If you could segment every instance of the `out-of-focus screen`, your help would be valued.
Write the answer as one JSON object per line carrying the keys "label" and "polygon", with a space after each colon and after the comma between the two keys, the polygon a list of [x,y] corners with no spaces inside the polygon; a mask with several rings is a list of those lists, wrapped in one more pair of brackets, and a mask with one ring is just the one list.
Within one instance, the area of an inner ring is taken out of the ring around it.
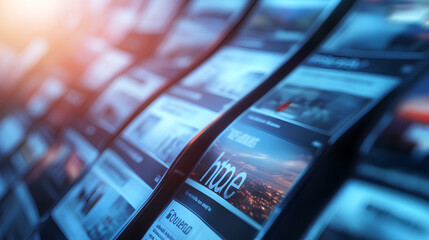
{"label": "out-of-focus screen", "polygon": [[429,76],[426,74],[421,82],[415,86],[411,92],[401,101],[392,113],[388,115],[375,131],[380,133],[370,150],[368,163],[374,164],[387,169],[395,169],[399,171],[414,171],[419,172],[422,176],[426,176],[425,171],[429,165],[429,147],[427,142],[429,134]]}
{"label": "out-of-focus screen", "polygon": [[353,180],[346,183],[311,229],[308,235],[303,239],[321,239],[325,240],[330,239],[354,239],[359,240],[382,239],[427,239],[429,227],[427,223],[428,205],[428,201],[391,188],[369,183],[364,181]]}
{"label": "out-of-focus screen", "polygon": [[[308,230],[305,239],[427,239],[429,226],[425,220],[428,210],[428,192],[424,187],[427,183],[427,170],[429,157],[428,119],[429,113],[429,80],[426,66],[419,74],[411,88],[406,88],[371,129],[364,140],[357,158],[356,168],[352,178],[345,183]],[[423,5],[416,8],[397,7],[395,12],[390,15],[393,22],[400,20],[414,23],[412,28],[400,34],[398,25],[387,43],[376,47],[370,46],[378,51],[389,49],[397,55],[404,55],[404,49],[413,53],[423,52],[426,44],[424,31],[417,35],[414,30],[419,29],[416,18],[425,19],[426,15],[421,12],[428,11]],[[414,13],[413,17],[405,17],[410,11]],[[421,24],[419,28],[423,30],[425,25]],[[354,45],[363,47],[363,43]]]}
{"label": "out-of-focus screen", "polygon": [[[330,4],[316,1],[314,5],[304,5],[291,1],[261,1],[245,20],[243,29],[239,31],[225,45],[182,80],[173,86],[159,97],[136,117],[113,142],[81,182],[72,188],[51,213],[56,224],[67,237],[86,236],[94,237],[107,234],[97,229],[108,224],[107,220],[114,217],[119,219],[114,226],[109,224],[113,229],[124,223],[141,208],[162,180],[165,173],[188,142],[217,116],[255,87],[278,65],[283,61],[285,53],[293,50],[293,46],[300,44],[306,37],[305,32],[310,32],[312,24],[317,24],[318,17]],[[287,9],[301,9],[312,12],[308,21],[304,22],[298,38],[294,28],[287,25],[291,20],[283,20],[280,15],[267,16],[265,12],[276,7]],[[99,196],[96,202],[89,200],[90,209],[86,212],[71,211],[74,207],[90,199],[93,193]],[[142,68],[146,70],[164,63],[161,57],[144,63]],[[255,33],[260,22],[273,25],[267,32]],[[98,219],[95,226],[84,224],[90,220]],[[257,60],[263,58],[267,60],[263,65]],[[77,227],[73,230],[68,227],[71,223]],[[278,34],[270,33],[276,31],[283,32]],[[106,209],[118,209],[113,212]],[[288,31],[293,36],[289,38]],[[272,43],[277,44],[274,49]],[[172,65],[166,65],[171,69]],[[239,72],[234,71],[241,68]]]}
{"label": "out-of-focus screen", "polygon": [[359,161],[356,178],[363,176],[366,181],[354,179],[347,182],[337,194],[309,231],[306,239],[427,239],[429,226],[424,219],[427,217],[428,207],[427,199],[423,196],[428,193],[424,187],[427,183],[427,176],[426,172],[429,153],[428,143],[429,83],[427,73],[422,73],[417,84],[402,97],[385,115],[374,128],[367,138],[363,147],[363,155]]}

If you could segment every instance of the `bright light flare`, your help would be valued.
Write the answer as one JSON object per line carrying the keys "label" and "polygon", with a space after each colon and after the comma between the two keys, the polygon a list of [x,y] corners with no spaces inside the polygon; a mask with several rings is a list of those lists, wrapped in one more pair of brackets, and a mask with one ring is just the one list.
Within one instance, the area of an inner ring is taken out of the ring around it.
{"label": "bright light flare", "polygon": [[61,26],[62,20],[67,12],[67,1],[51,0],[0,0],[0,34],[6,38],[10,42],[15,43],[28,40],[37,36],[44,36],[51,35],[56,30],[61,30]]}

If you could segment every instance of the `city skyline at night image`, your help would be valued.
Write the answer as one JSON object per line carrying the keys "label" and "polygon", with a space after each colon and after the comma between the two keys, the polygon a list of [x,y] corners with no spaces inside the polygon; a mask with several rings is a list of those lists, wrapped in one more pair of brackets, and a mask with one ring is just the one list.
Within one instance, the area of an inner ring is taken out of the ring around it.
{"label": "city skyline at night image", "polygon": [[191,173],[191,179],[203,185],[216,193],[238,209],[262,225],[277,205],[281,203],[290,188],[312,160],[313,156],[309,151],[292,143],[257,129],[240,124],[236,124],[226,130],[212,146]]}

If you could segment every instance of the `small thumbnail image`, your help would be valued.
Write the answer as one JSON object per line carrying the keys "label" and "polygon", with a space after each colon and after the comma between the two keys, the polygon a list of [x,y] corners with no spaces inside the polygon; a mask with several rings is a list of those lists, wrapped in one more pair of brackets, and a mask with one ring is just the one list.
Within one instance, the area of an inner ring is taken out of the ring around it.
{"label": "small thumbnail image", "polygon": [[[282,88],[278,89],[270,94],[255,107],[260,110],[265,111],[281,119],[296,122],[317,128],[325,131],[330,132],[336,128],[353,115],[369,103],[370,99],[365,98],[336,91],[323,90],[309,87],[303,87],[286,84]],[[284,103],[290,103],[287,108],[283,109]]]}
{"label": "small thumbnail image", "polygon": [[[92,173],[89,173],[66,197],[59,207],[55,211],[56,216],[61,215],[72,219],[63,220],[66,222],[78,222],[84,232],[92,239],[111,239],[114,235],[126,221],[135,209],[111,186]],[[60,217],[55,220],[62,226],[62,221]],[[64,211],[71,211],[71,213],[64,213]]]}

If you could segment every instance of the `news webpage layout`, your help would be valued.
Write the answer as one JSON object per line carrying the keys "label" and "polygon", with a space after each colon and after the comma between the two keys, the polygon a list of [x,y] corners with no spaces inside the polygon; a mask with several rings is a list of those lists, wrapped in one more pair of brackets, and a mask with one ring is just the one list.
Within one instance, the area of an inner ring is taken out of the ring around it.
{"label": "news webpage layout", "polygon": [[428,217],[429,210],[427,201],[423,199],[399,191],[374,184],[358,180],[349,180],[341,189],[324,211],[310,228],[304,239],[306,240],[351,239],[361,240],[372,239],[390,239],[394,240],[405,239],[414,239],[419,240],[428,239],[429,235],[429,221]]}
{"label": "news webpage layout", "polygon": [[17,180],[17,177],[23,176],[35,164],[45,155],[49,148],[50,143],[52,142],[52,138],[50,138],[48,133],[47,133],[41,128],[35,128],[27,137],[25,141],[13,155],[8,158],[4,159],[0,164],[0,198],[4,196],[5,192],[12,183],[13,181]]}
{"label": "news webpage layout", "polygon": [[[121,137],[114,141],[109,151],[110,162],[117,163],[123,167],[122,176],[138,176],[150,191],[142,195],[145,201],[133,202],[123,201],[123,205],[133,205],[133,211],[124,211],[124,216],[131,217],[137,209],[143,205],[174,160],[187,143],[202,129],[237,100],[246,94],[260,83],[264,75],[270,72],[279,64],[283,57],[282,51],[275,51],[271,49],[251,49],[235,46],[225,46],[199,68],[188,76],[177,86],[172,88],[165,94],[160,97],[139,115],[125,130]],[[79,230],[79,237],[85,237],[93,238],[100,235],[91,235],[90,231],[83,227],[83,220],[70,213],[74,217],[70,217]],[[112,231],[107,231],[105,236],[112,235],[121,228],[120,224],[112,224]],[[60,228],[68,224],[57,218],[53,219]],[[127,193],[116,190],[117,194],[122,199],[128,199]],[[62,202],[55,208],[58,212],[67,210]],[[106,205],[100,199],[100,204],[93,204],[99,209],[106,209]],[[106,185],[113,190],[116,183],[111,179]],[[67,237],[78,236],[68,232],[64,232]],[[92,179],[103,179],[98,175],[93,174]],[[104,171],[104,177],[107,178],[111,172]],[[100,219],[109,216],[101,214]],[[66,199],[72,199],[71,193]],[[104,220],[100,220],[100,224],[105,224]],[[77,186],[84,186],[80,182]],[[122,218],[124,225],[126,218]],[[236,69],[242,69],[238,73]],[[266,38],[260,40],[262,43]],[[260,45],[266,47],[269,45]]]}
{"label": "news webpage layout", "polygon": [[[188,77],[178,86],[173,87],[155,101],[137,117],[123,133],[123,137],[163,164],[169,166],[186,144],[200,131],[252,88],[252,82],[260,82],[259,78],[271,71],[273,63],[277,63],[280,59],[278,55],[270,56],[261,65],[261,54],[253,55],[246,51],[239,52],[246,52],[247,57],[239,56],[237,52],[232,53],[224,49],[214,57],[206,64]],[[218,76],[210,77],[206,72],[216,66],[221,66],[224,71],[216,70]],[[245,66],[238,76],[230,67],[238,65]]]}
{"label": "news webpage layout", "polygon": [[45,214],[53,205],[62,196],[72,183],[81,173],[85,167],[94,162],[99,153],[97,149],[91,144],[79,133],[72,129],[67,129],[62,137],[51,144],[49,151],[29,173],[25,176],[24,180],[31,194],[33,201],[41,215]]}
{"label": "news webpage layout", "polygon": [[[252,111],[258,112],[265,115],[278,116],[283,120],[308,129],[332,136],[333,140],[337,138],[384,97],[396,87],[417,68],[424,56],[428,46],[423,36],[428,31],[424,24],[422,15],[418,15],[413,21],[408,21],[401,17],[413,9],[417,11],[422,6],[418,3],[410,3],[409,8],[403,9],[401,4],[397,3],[362,1],[356,5],[321,46],[316,53],[307,58],[301,66],[296,69],[261,101],[252,107]],[[356,42],[356,36],[369,35],[373,33],[373,28],[362,28],[360,22],[368,22],[368,24],[380,24],[385,26],[380,34],[386,39],[381,42],[368,41]],[[398,40],[405,37],[414,43],[407,45]],[[392,11],[386,11],[386,7]]]}
{"label": "news webpage layout", "polygon": [[[192,29],[182,28],[180,23],[186,22],[188,27],[195,28],[207,28],[214,27],[213,31],[210,35],[214,39],[228,26],[227,21],[234,12],[244,7],[246,1],[237,1],[222,7],[218,7],[214,10],[209,7],[213,6],[204,1],[197,0],[191,2],[187,7],[187,12],[178,18],[179,22],[174,25],[172,29],[157,48],[154,56],[142,62],[139,66],[132,69],[114,81],[102,94],[92,106],[88,112],[88,119],[104,130],[93,128],[90,123],[85,124],[83,120],[79,120],[77,126],[84,131],[86,127],[89,133],[92,129],[93,134],[97,140],[97,145],[104,145],[97,139],[106,139],[118,130],[134,111],[147,99],[169,81],[183,66],[176,66],[176,71],[163,71],[163,65],[170,65],[164,62],[153,65],[147,63],[161,57],[164,60],[168,59],[174,61],[184,61],[183,56],[180,51],[188,50],[192,52],[192,56],[186,58],[189,64],[199,56],[197,50],[201,51],[205,46],[210,46],[209,41],[198,35],[194,36],[193,44],[189,45],[188,41],[182,41],[174,42],[173,40],[182,34],[189,38],[186,33]],[[203,17],[199,15],[209,10],[213,15]]]}
{"label": "news webpage layout", "polygon": [[[343,125],[344,130],[353,123],[352,116],[362,115],[381,99],[385,95],[395,88],[418,68],[429,49],[429,44],[425,37],[429,32],[427,25],[427,3],[417,1],[404,4],[400,2],[382,2],[362,1],[354,7],[348,16],[321,47],[318,54],[313,55],[304,62],[309,68],[318,67],[339,75],[344,71],[344,80],[342,85],[337,80],[336,84],[350,90],[332,89],[324,94],[347,94],[342,96],[338,95],[338,99],[343,103],[334,102],[336,110],[332,111],[332,105],[327,104],[328,96],[317,100],[319,107],[330,112],[330,119],[341,117],[349,122],[344,121],[339,126]],[[328,120],[323,120],[319,123],[310,125],[324,130],[342,132],[339,128],[335,129],[329,129]],[[373,41],[357,41],[358,37],[368,37],[381,36]],[[404,16],[409,16],[412,11],[414,18],[405,20]],[[300,119],[300,124],[309,125],[305,120]],[[362,23],[366,23],[370,27],[362,28]],[[298,120],[294,116],[290,116],[292,121]],[[347,76],[347,72],[353,73],[354,76]],[[357,111],[357,106],[361,104],[361,110]],[[323,91],[327,88],[318,87]],[[348,113],[344,108],[351,109]],[[329,80],[324,80],[329,85]],[[384,27],[374,27],[380,25]]]}
{"label": "news webpage layout", "polygon": [[114,237],[136,211],[141,207],[152,192],[153,186],[149,186],[123,161],[113,150],[108,150],[103,153],[98,161],[78,184],[71,189],[53,210],[51,214],[53,219],[61,231],[67,239],[110,239]]}
{"label": "news webpage layout", "polygon": [[424,1],[410,1],[406,2],[398,1],[378,1],[364,0],[357,3],[330,40],[322,48],[329,50],[341,51],[347,55],[361,55],[364,53],[371,55],[375,58],[425,58],[420,54],[429,50],[429,43],[426,38],[429,31],[427,26],[429,3]]}
{"label": "news webpage layout", "polygon": [[249,239],[256,236],[278,205],[282,203],[289,190],[311,162],[326,140],[326,136],[314,134],[311,139],[297,136],[302,136],[302,132],[293,130],[284,122],[254,113],[248,112],[243,115],[230,126],[218,137],[194,169],[184,185],[179,190],[171,203],[164,211],[142,239]]}
{"label": "news webpage layout", "polygon": [[218,42],[220,41],[219,37],[225,36],[231,28],[242,16],[244,9],[250,2],[246,0],[232,1],[225,0],[217,1],[194,0],[190,2],[184,14],[177,19],[174,23],[171,30],[167,33],[163,40],[158,46],[154,52],[152,57],[143,62],[145,66],[152,71],[167,77],[171,78],[175,78],[180,71],[192,65],[196,59],[202,56]]}
{"label": "news webpage layout", "polygon": [[[335,68],[347,70],[376,73],[401,77],[406,76],[413,72],[420,61],[424,60],[426,54],[429,49],[429,43],[426,36],[429,34],[429,28],[427,28],[427,21],[428,3],[420,1],[411,1],[406,3],[393,1],[375,1],[364,0],[356,4],[344,20],[338,26],[330,37],[322,45],[319,52],[322,54],[315,54],[307,63],[326,67],[327,68]],[[371,41],[361,41],[362,37]],[[413,16],[411,19],[405,16]]]}
{"label": "news webpage layout", "polygon": [[[147,108],[126,128],[121,136],[112,143],[109,161],[121,166],[121,175],[131,179],[137,176],[146,193],[139,193],[143,199],[129,204],[129,195],[135,194],[120,190],[113,186],[118,185],[113,178],[106,183],[106,187],[113,189],[120,198],[127,200],[122,203],[133,205],[132,211],[123,211],[124,216],[131,217],[145,202],[179,153],[194,135],[210,123],[224,107],[224,103],[230,103],[234,99],[213,95],[206,96],[205,102],[199,99],[205,95],[194,90],[191,94],[201,96],[196,99],[192,98],[193,102],[182,100],[183,96],[190,96],[189,91],[182,94],[180,98],[173,96],[184,92],[178,87],[176,87],[160,97]],[[63,207],[62,201],[53,211],[67,211],[68,207]],[[119,223],[116,227],[112,227],[112,231],[104,234],[110,235],[122,228]],[[83,227],[79,233],[93,239],[95,235],[89,235]],[[60,227],[67,223],[61,222],[60,218],[53,217],[56,224]],[[77,226],[82,226],[81,219],[71,217]],[[105,171],[103,177],[108,178],[113,172]],[[101,200],[98,208],[107,209]],[[103,179],[98,175],[90,175],[93,179]],[[64,232],[68,237],[72,237],[71,232]],[[123,218],[121,223],[125,225],[127,218]],[[98,213],[101,219],[106,215]],[[259,61],[253,58],[254,64]],[[69,199],[72,195],[68,195],[65,199]],[[82,181],[77,186],[83,186]]]}
{"label": "news webpage layout", "polygon": [[255,17],[249,19],[238,31],[238,35],[233,40],[231,44],[234,45],[254,49],[270,49],[273,51],[278,51],[288,53],[292,53],[305,38],[324,21],[325,16],[330,13],[340,1],[335,0],[323,1],[317,0],[307,1],[285,0],[287,1],[277,0],[264,0],[258,2],[255,12]]}
{"label": "news webpage layout", "polygon": [[89,98],[106,87],[113,81],[116,75],[123,71],[133,63],[134,59],[130,54],[119,50],[109,49],[105,53],[99,56],[89,64],[89,66],[82,76],[79,83],[68,90],[64,97],[60,99],[48,113],[45,119],[46,119],[47,123],[58,128],[68,126],[75,118],[84,104],[88,103]]}
{"label": "news webpage layout", "polygon": [[[321,140],[312,142],[310,146],[323,148],[325,142],[335,134],[340,135],[358,119],[394,88],[399,85],[402,77],[406,76],[415,68],[422,56],[420,51],[407,60],[403,53],[409,49],[383,49],[371,52],[370,46],[360,46],[367,47],[367,53],[359,57],[337,45],[335,49],[329,49],[330,42],[342,37],[334,34],[322,47],[317,54],[313,54],[299,67],[252,107],[245,115],[246,119],[272,126],[282,126],[273,120],[279,120],[290,129],[287,136],[300,136],[296,132],[303,129],[313,132],[314,136],[321,136]],[[212,153],[212,165],[206,163],[207,176],[193,172],[182,189],[178,191],[175,199],[153,225],[144,238],[149,239],[185,239],[200,238],[204,234],[217,234],[222,238],[239,238],[221,230],[229,228],[226,226],[216,227],[219,218],[224,222],[229,221],[224,212],[211,222],[209,219],[219,211],[214,207],[214,202],[228,209],[237,216],[243,216],[247,208],[237,204],[232,207],[223,201],[229,196],[231,189],[235,190],[245,183],[248,173],[240,175],[236,172],[238,168],[231,163],[231,158],[222,159],[223,150],[214,153],[218,140],[208,152],[205,158]],[[246,237],[251,237],[263,227],[248,220],[248,226],[254,226],[253,234]],[[387,58],[376,58],[371,54],[382,51],[388,54]],[[243,141],[257,142],[250,133],[244,132],[249,135],[245,137]],[[247,154],[249,151],[233,151],[238,155],[259,156],[256,154]],[[311,161],[311,158],[296,174],[302,173]],[[288,139],[287,144],[299,143],[297,139]],[[237,220],[233,220],[234,232],[237,228]],[[252,193],[251,197],[258,198],[260,194]],[[273,151],[259,151],[259,153],[269,154]],[[253,212],[247,215],[253,217],[258,216]],[[214,169],[211,176],[207,170]],[[268,203],[278,203],[274,199]],[[213,213],[206,213],[215,208]],[[259,217],[259,224],[263,223]],[[248,230],[239,232],[252,232]]]}
{"label": "news webpage layout", "polygon": [[[127,161],[137,165],[145,165],[152,168],[159,180],[180,152],[191,139],[221,113],[242,96],[247,90],[242,88],[246,86],[244,83],[239,92],[224,92],[230,89],[227,83],[234,84],[234,81],[245,81],[235,77],[235,73],[224,74],[223,71],[218,71],[223,74],[220,79],[228,78],[228,81],[221,81],[224,87],[208,87],[206,92],[200,92],[195,88],[179,86],[173,87],[166,93],[162,95],[147,108],[130,124],[113,144],[116,146],[115,151],[122,151],[119,149],[126,149],[125,153]],[[236,61],[244,65],[249,73],[257,71],[262,75],[271,70],[273,60],[269,61],[265,61],[266,65],[260,65],[261,54],[254,55],[253,58],[247,57],[244,64],[241,57],[223,59],[224,53],[222,53],[212,60],[213,64],[219,64],[229,66]],[[277,53],[275,56],[267,59],[280,59]],[[196,81],[185,80],[189,84]],[[198,79],[195,75],[188,78]],[[207,64],[207,67],[212,64]]]}
{"label": "news webpage layout", "polygon": [[399,84],[399,79],[394,77],[375,74],[354,72],[334,69],[330,69],[305,66],[300,66],[295,70],[271,91],[261,100],[252,107],[251,111],[257,112],[263,115],[272,116],[305,128],[328,135],[333,135],[337,129],[349,122],[352,117],[359,115],[375,102],[379,100],[395,87]]}
{"label": "news webpage layout", "polygon": [[86,111],[85,118],[77,119],[72,125],[81,131],[99,148],[104,148],[108,142],[116,132],[120,130],[125,123],[138,108],[145,101],[155,92],[161,88],[168,80],[158,75],[153,74],[141,67],[135,67],[113,81],[91,105],[89,109]]}
{"label": "news webpage layout", "polygon": [[[110,147],[110,161],[122,166],[122,175],[132,179],[137,176],[148,191],[142,195],[144,200],[129,203],[128,191],[115,190],[119,199],[126,199],[121,204],[133,206],[131,211],[123,211],[124,216],[131,217],[139,207],[143,205],[174,160],[187,143],[200,131],[235,102],[261,83],[262,77],[272,71],[280,63],[284,56],[283,52],[261,49],[251,49],[235,46],[225,46],[200,67],[184,79],[179,85],[172,88],[166,93],[162,95],[147,108],[125,129],[123,133]],[[77,226],[76,235],[71,232],[62,232],[68,237],[84,237],[93,238],[100,235],[93,235],[84,227],[83,220],[69,212],[70,220]],[[53,211],[63,212],[67,211],[66,202],[73,198],[70,193]],[[100,234],[113,235],[122,227],[118,224],[112,224],[112,230]],[[52,217],[59,228],[64,228],[68,223],[63,222],[59,217]],[[112,179],[105,184],[108,189],[117,189],[118,184]],[[94,209],[106,209],[106,205],[100,199],[100,204],[94,203]],[[100,214],[100,224],[106,224],[102,218],[110,218],[106,215]],[[104,170],[104,179],[113,173]],[[92,174],[91,179],[103,179],[98,175]],[[124,225],[127,218],[122,218]],[[77,186],[84,186],[80,182]]]}
{"label": "news webpage layout", "polygon": [[[171,162],[192,137],[209,123],[222,111],[226,109],[243,96],[260,84],[264,75],[270,72],[280,63],[283,56],[283,50],[279,52],[264,48],[267,44],[262,44],[259,50],[235,46],[225,46],[195,71],[185,78],[177,87],[173,87],[168,93],[163,95],[158,99],[146,110],[140,115],[123,135],[125,139],[143,149],[149,150],[148,153],[158,161],[167,165],[171,164]],[[201,121],[187,122],[188,116],[200,116]],[[259,40],[261,43],[267,40],[264,34]],[[162,131],[154,131],[153,129],[162,129]],[[260,12],[257,12],[255,16],[259,16]],[[268,5],[273,4],[269,0]]]}
{"label": "news webpage layout", "polygon": [[[343,123],[343,118],[347,119],[372,100],[379,98],[397,84],[396,78],[338,70],[301,66],[285,79],[252,107],[217,140],[206,154],[185,184],[175,197],[175,207],[168,207],[145,237],[159,239],[171,237],[179,239],[199,238],[211,228],[223,238],[250,238],[258,232],[277,205],[281,203],[287,191],[305,170],[319,150],[323,148],[333,130]],[[240,221],[244,222],[243,227],[249,235],[232,236]],[[323,109],[318,101],[323,103],[338,102],[330,111],[320,113]],[[216,226],[219,218],[224,222],[234,222],[233,229],[227,232],[228,226]],[[196,230],[192,234],[186,230],[180,219]],[[287,184],[281,185],[276,180],[268,181],[269,176],[275,176]],[[254,150],[234,146],[234,141],[245,146]],[[238,173],[245,169],[255,170],[253,177],[250,170],[243,174]],[[235,197],[228,198],[235,189],[243,187],[235,193]],[[308,135],[312,136],[311,140],[299,137]],[[264,166],[276,166],[271,169],[264,169]],[[172,213],[175,217],[170,219],[167,214]],[[345,102],[341,109],[336,106]],[[306,110],[314,105],[315,110]],[[176,215],[180,208],[181,216]],[[290,159],[298,161],[295,165]],[[226,218],[227,211],[231,219]],[[207,210],[207,205],[214,211]],[[300,119],[300,114],[306,118]]]}
{"label": "news webpage layout", "polygon": [[[81,172],[83,160],[89,160],[77,155],[83,152],[91,157],[91,149],[82,147],[80,153],[72,153],[72,141],[79,141],[79,137],[75,136],[69,132],[67,139],[53,141],[49,136],[36,135],[29,140],[12,158],[13,164],[19,164],[23,171],[26,167],[28,171],[24,178],[24,181],[20,181],[14,186],[13,190],[7,194],[0,204],[0,208],[9,209],[15,209],[12,211],[0,211],[0,217],[3,213],[7,214],[8,223],[16,224],[21,234],[31,231],[50,207],[54,204],[63,193],[61,191],[67,188],[67,184]],[[10,228],[7,233],[12,235],[16,228]],[[65,171],[60,168],[65,165]],[[15,191],[18,187],[20,191]],[[28,222],[32,224],[23,224]]]}
{"label": "news webpage layout", "polygon": [[152,74],[148,71],[142,68],[136,68],[132,73],[121,76],[112,83],[92,105],[92,106],[88,111],[89,118],[109,133],[112,134],[118,130],[119,128],[137,108],[143,102],[153,93],[161,87],[166,81],[165,79],[159,76]]}
{"label": "news webpage layout", "polygon": [[[308,165],[325,145],[333,131],[348,118],[374,99],[378,99],[398,83],[396,78],[360,73],[301,66],[296,70],[240,117],[237,123],[232,124],[214,143],[175,196],[174,200],[159,217],[143,239],[198,239],[208,235],[219,235],[219,238],[246,239],[254,237],[263,227],[267,219],[286,196],[289,189],[305,171]],[[325,110],[322,105],[331,103],[336,106]],[[311,135],[312,139],[298,137]]]}

